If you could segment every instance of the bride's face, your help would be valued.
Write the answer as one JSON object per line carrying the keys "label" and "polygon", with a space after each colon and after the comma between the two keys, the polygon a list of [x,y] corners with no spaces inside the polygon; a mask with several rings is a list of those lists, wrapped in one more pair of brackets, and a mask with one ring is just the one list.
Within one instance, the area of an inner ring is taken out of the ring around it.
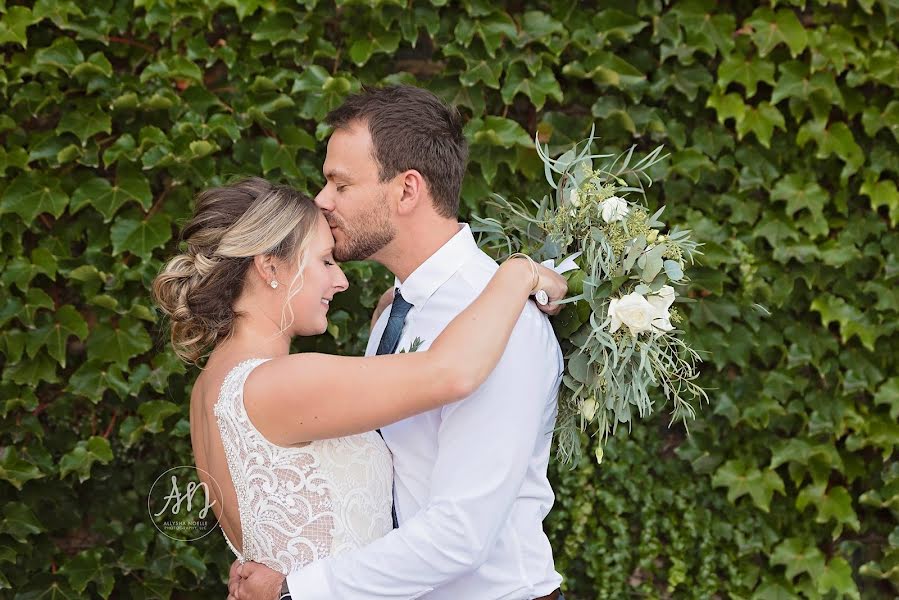
{"label": "bride's face", "polygon": [[335,241],[328,224],[323,216],[319,214],[315,234],[307,250],[306,262],[303,272],[302,289],[289,301],[294,314],[293,330],[295,335],[309,336],[322,334],[327,330],[329,305],[334,295],[347,289],[348,281],[342,270],[335,260],[333,254]]}

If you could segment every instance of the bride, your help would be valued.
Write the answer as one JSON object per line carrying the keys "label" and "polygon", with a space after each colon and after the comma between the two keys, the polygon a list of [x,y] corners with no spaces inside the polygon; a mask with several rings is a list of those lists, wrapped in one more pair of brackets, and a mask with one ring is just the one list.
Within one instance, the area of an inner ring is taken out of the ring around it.
{"label": "bride", "polygon": [[155,300],[171,322],[171,341],[177,355],[194,365],[212,349],[192,389],[190,412],[191,440],[197,468],[220,485],[206,485],[215,503],[213,509],[231,549],[241,561],[255,561],[286,574],[316,560],[365,545],[392,530],[392,468],[390,454],[376,428],[469,396],[483,383],[498,362],[529,295],[539,288],[547,291],[551,300],[560,300],[568,289],[564,278],[530,260],[506,260],[482,294],[446,328],[427,351],[367,357],[348,357],[311,353],[289,353],[292,337],[318,335],[326,331],[328,306],[334,295],[348,288],[348,281],[332,256],[334,241],[328,224],[311,200],[292,189],[255,178],[200,193],[193,217],[181,234],[187,250],[171,259],[152,283]]}

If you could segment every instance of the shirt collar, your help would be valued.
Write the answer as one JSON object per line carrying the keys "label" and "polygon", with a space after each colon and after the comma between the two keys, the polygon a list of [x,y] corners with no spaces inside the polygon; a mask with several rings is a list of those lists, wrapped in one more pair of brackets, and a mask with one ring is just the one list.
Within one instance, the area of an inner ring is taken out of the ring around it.
{"label": "shirt collar", "polygon": [[415,270],[402,282],[396,279],[395,284],[400,290],[404,299],[420,309],[435,292],[454,274],[465,264],[472,255],[478,251],[478,247],[468,224],[460,224],[460,230]]}

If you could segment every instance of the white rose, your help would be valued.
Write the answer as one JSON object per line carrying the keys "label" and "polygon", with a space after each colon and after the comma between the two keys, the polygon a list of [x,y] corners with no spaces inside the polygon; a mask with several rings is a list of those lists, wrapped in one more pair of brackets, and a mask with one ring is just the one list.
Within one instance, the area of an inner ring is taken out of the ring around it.
{"label": "white rose", "polygon": [[584,419],[588,421],[591,421],[595,415],[596,411],[598,407],[597,403],[594,399],[590,398],[589,399],[583,400],[580,407],[580,412]]}
{"label": "white rose", "polygon": [[623,220],[629,214],[629,209],[626,201],[619,197],[613,196],[608,198],[601,203],[602,215],[603,220],[607,223]]}
{"label": "white rose", "polygon": [[675,295],[675,290],[670,286],[664,285],[657,294],[651,295],[647,297],[647,301],[652,307],[654,311],[652,322],[652,326],[661,331],[666,332],[673,329],[670,319],[670,315],[669,310],[674,301]]}
{"label": "white rose", "polygon": [[619,299],[611,299],[609,307],[609,315],[611,319],[610,333],[616,332],[622,324],[626,325],[634,336],[642,332],[649,331],[652,325],[652,321],[656,314],[655,308],[640,294],[633,292]]}

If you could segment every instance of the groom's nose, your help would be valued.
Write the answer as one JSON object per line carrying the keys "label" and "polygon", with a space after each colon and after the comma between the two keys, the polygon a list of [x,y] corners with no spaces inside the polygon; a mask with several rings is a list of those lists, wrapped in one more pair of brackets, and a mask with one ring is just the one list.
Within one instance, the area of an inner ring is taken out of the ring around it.
{"label": "groom's nose", "polygon": [[330,212],[335,209],[335,204],[327,190],[327,185],[315,196],[314,200],[315,204],[323,211]]}

